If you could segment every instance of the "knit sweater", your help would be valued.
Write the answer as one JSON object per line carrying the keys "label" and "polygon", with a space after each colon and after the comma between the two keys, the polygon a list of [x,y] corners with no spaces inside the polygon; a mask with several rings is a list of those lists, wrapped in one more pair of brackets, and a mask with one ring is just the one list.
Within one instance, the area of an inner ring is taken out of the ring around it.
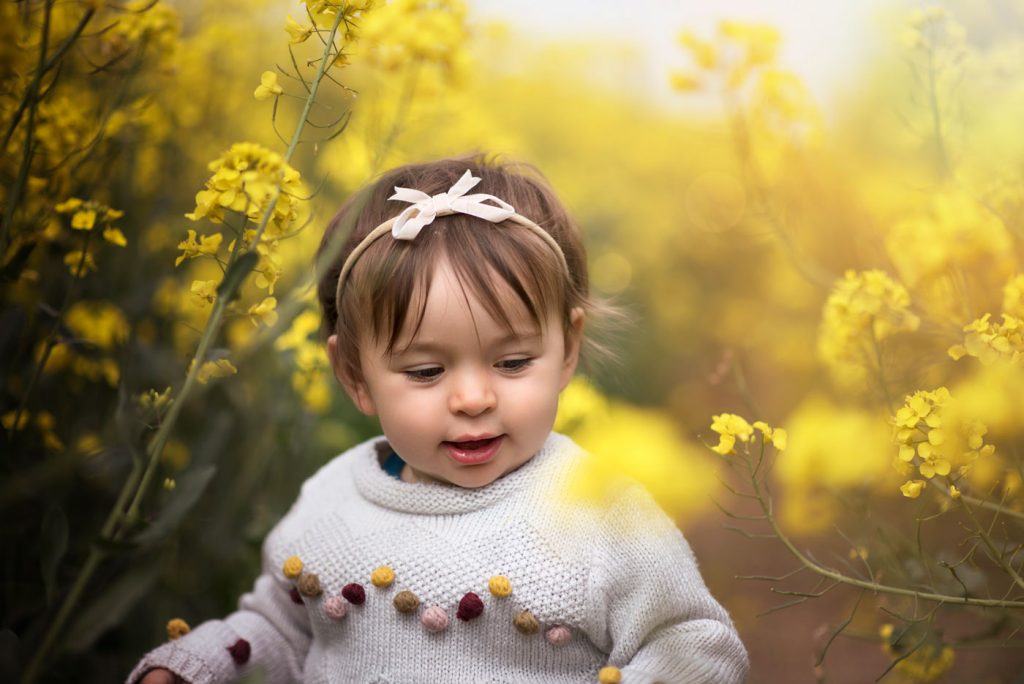
{"label": "knit sweater", "polygon": [[[157,666],[169,669],[194,684],[233,681],[258,666],[269,684],[290,682],[402,684],[423,682],[546,684],[594,683],[605,666],[620,667],[622,684],[711,682],[718,684],[743,681],[748,667],[746,652],[727,614],[707,590],[685,538],[642,488],[625,484],[601,504],[568,503],[560,493],[586,455],[567,437],[552,433],[534,459],[489,485],[475,489],[402,481],[385,474],[380,462],[388,447],[381,437],[362,443],[332,460],[303,485],[299,499],[264,541],[262,571],[252,591],[241,597],[238,610],[222,620],[209,621],[144,656],[129,676],[129,684]],[[287,578],[283,567],[297,568],[294,556],[302,561],[302,575]]]}

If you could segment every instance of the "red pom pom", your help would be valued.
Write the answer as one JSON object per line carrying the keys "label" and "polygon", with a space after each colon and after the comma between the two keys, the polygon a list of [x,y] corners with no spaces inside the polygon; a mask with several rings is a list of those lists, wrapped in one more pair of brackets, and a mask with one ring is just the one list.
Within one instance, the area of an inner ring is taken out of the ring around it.
{"label": "red pom pom", "polygon": [[344,598],[351,603],[359,606],[365,602],[366,596],[363,586],[357,583],[351,583],[344,586],[341,593]]}
{"label": "red pom pom", "polygon": [[290,590],[289,594],[292,601],[293,602],[300,605],[304,603],[299,592],[297,588],[293,586]]}
{"label": "red pom pom", "polygon": [[251,647],[248,641],[244,639],[240,639],[231,646],[226,649],[230,652],[232,658],[237,665],[242,665],[248,662],[251,654]]}
{"label": "red pom pom", "polygon": [[484,605],[477,593],[469,592],[464,595],[460,601],[456,616],[459,620],[467,621],[478,617],[483,613]]}

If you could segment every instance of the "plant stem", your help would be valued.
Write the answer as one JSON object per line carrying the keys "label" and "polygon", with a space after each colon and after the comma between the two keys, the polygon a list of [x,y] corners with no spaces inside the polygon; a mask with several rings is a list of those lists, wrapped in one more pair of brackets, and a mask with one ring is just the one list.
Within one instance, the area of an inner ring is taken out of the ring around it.
{"label": "plant stem", "polygon": [[[193,390],[205,355],[220,329],[227,303],[234,297],[235,289],[219,295],[204,329],[190,370],[181,389],[146,452],[148,459],[144,471],[140,462],[136,461],[101,532],[100,539],[104,541],[120,541],[127,535],[138,518],[138,511],[151,482],[164,446],[177,421],[185,401]],[[23,678],[23,684],[31,684],[36,678],[45,658],[56,643],[65,623],[77,605],[83,591],[103,559],[104,553],[100,548],[94,547],[79,572],[54,621],[48,629]],[[343,13],[339,10],[324,49],[323,59],[312,83],[301,118],[298,122],[285,156],[286,161],[290,160],[298,144],[333,48],[338,28],[343,19]],[[249,251],[255,250],[277,203],[276,194],[264,212]],[[229,265],[243,251],[240,240],[229,258]],[[130,500],[128,510],[122,515],[125,504]]]}
{"label": "plant stem", "polygon": [[857,579],[818,564],[805,556],[781,530],[772,512],[772,505],[762,492],[759,481],[754,474],[752,464],[748,457],[747,462],[755,495],[766,519],[777,537],[797,560],[810,570],[822,576],[841,583],[877,592],[910,597],[917,599],[953,604],[1005,608],[1024,608],[1024,601],[1020,601],[963,597],[927,592],[923,592]]}

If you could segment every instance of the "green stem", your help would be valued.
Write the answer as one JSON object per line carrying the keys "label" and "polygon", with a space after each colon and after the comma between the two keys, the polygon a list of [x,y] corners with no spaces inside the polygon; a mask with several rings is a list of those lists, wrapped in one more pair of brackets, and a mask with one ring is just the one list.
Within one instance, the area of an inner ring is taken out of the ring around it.
{"label": "green stem", "polygon": [[761,491],[760,482],[754,474],[751,460],[746,460],[755,495],[766,519],[777,537],[797,560],[814,573],[844,584],[870,590],[877,593],[884,593],[943,603],[977,606],[1009,608],[1024,608],[1024,601],[1019,601],[963,597],[927,592],[923,592],[857,579],[820,565],[806,557],[781,530],[772,512],[772,507],[770,502]]}
{"label": "green stem", "polygon": [[20,421],[22,415],[27,408],[30,397],[43,371],[56,343],[56,337],[65,313],[70,303],[74,290],[74,284],[80,281],[83,274],[84,266],[88,257],[88,248],[93,232],[99,228],[95,228],[86,233],[82,248],[82,253],[76,268],[71,285],[69,286],[63,302],[52,327],[45,341],[43,353],[34,366],[31,378],[16,412],[11,430],[8,431],[8,438],[11,438]]}
{"label": "green stem", "polygon": [[[39,90],[48,47],[53,0],[47,0],[45,5],[36,78],[31,82],[22,103],[28,103],[29,111],[21,162],[16,180],[7,199],[7,205],[3,216],[2,231],[0,235],[0,256],[5,252],[8,244],[14,234],[12,224],[28,177],[34,150],[35,120],[39,102]],[[6,154],[7,144],[15,128],[22,109],[16,113],[0,151]]]}
{"label": "green stem", "polygon": [[[219,295],[204,330],[192,366],[181,389],[147,450],[148,461],[143,472],[141,464],[136,462],[103,528],[101,539],[105,541],[117,541],[123,539],[138,518],[138,512],[154,475],[159,458],[186,400],[193,390],[205,355],[220,329],[227,303],[233,298],[235,289]],[[32,684],[49,652],[54,646],[65,622],[76,606],[84,590],[103,558],[103,552],[94,547],[85,564],[80,570],[54,621],[50,626],[40,646],[35,653],[23,679],[23,684]],[[302,115],[285,156],[286,161],[290,159],[297,146],[328,62],[338,28],[344,15],[339,11],[325,45],[323,58],[315,77]],[[276,195],[264,213],[249,252],[255,250],[261,236],[273,213],[277,200]],[[229,264],[243,251],[240,240],[229,258]],[[128,509],[122,516],[125,504],[130,498]]]}

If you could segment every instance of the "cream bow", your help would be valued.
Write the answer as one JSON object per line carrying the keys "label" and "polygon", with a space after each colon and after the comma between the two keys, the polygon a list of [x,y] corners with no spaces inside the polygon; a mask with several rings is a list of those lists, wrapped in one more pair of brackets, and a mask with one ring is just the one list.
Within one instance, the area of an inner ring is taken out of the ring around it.
{"label": "cream bow", "polygon": [[[422,228],[431,223],[436,217],[459,213],[467,214],[494,223],[498,223],[515,215],[515,210],[510,204],[489,194],[464,195],[480,182],[480,178],[473,176],[468,169],[464,174],[447,192],[432,196],[421,191],[409,188],[395,187],[395,194],[387,199],[414,203],[403,211],[395,220],[391,230],[392,236],[396,239],[411,240],[417,237]],[[484,202],[488,199],[498,205]]]}

